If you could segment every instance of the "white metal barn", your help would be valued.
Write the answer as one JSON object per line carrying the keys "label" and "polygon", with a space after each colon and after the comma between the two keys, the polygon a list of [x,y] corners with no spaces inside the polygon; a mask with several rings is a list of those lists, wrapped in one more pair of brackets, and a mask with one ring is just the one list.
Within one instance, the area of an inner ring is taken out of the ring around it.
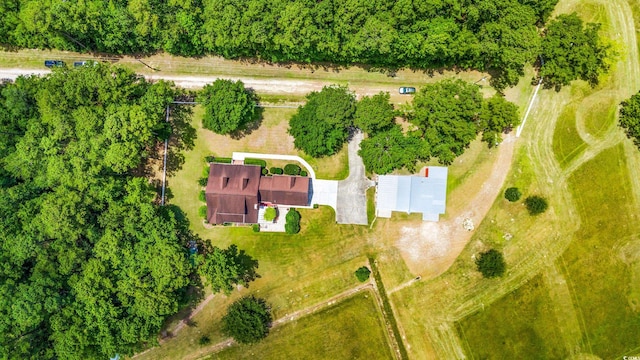
{"label": "white metal barn", "polygon": [[392,211],[411,213],[422,213],[423,220],[428,221],[439,221],[439,215],[445,213],[446,203],[446,193],[448,170],[446,167],[439,167],[432,166],[423,168],[419,176],[385,175],[378,176],[376,195],[376,216],[390,219]]}

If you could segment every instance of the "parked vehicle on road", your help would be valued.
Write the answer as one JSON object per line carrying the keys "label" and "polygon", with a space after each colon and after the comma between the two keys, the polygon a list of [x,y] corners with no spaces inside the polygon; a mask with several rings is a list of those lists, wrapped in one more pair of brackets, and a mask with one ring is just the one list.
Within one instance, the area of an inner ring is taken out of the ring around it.
{"label": "parked vehicle on road", "polygon": [[399,93],[402,94],[412,94],[416,92],[416,88],[414,87],[400,87],[399,89]]}
{"label": "parked vehicle on road", "polygon": [[56,67],[62,67],[65,65],[64,61],[58,60],[45,60],[44,65],[49,68]]}

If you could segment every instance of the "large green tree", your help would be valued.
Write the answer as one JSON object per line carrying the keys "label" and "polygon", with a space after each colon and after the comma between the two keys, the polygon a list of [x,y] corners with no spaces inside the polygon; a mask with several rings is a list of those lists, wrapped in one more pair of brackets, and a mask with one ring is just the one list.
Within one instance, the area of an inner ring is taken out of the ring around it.
{"label": "large green tree", "polygon": [[631,138],[636,146],[640,148],[640,93],[637,93],[621,103],[619,121],[619,125],[625,130],[627,137]]}
{"label": "large green tree", "polygon": [[339,151],[348,137],[350,128],[353,124],[353,117],[356,107],[355,95],[344,86],[326,86],[319,92],[313,92],[307,95],[307,103],[299,107],[297,112],[290,120],[289,134],[293,135],[295,147],[314,157],[330,156]]}
{"label": "large green tree", "polygon": [[457,155],[458,157],[476,136],[478,131],[478,122],[483,102],[482,96],[477,85],[467,83],[461,80],[445,80],[436,83],[425,85],[415,96],[413,102],[414,113],[411,120],[422,132],[424,138],[430,146],[432,156],[437,157],[442,164],[450,164]]}
{"label": "large green tree", "polygon": [[381,92],[380,93],[372,96],[365,96],[357,102],[355,115],[354,116],[354,125],[363,130],[366,134],[372,135],[379,131],[385,130],[391,128],[394,124],[394,110],[393,106],[390,102],[390,93]]}
{"label": "large green tree", "polygon": [[197,97],[198,102],[202,103],[205,109],[205,113],[203,117],[203,127],[219,134],[229,134],[240,130],[255,118],[256,110],[255,110],[257,103],[256,96],[245,88],[243,83],[239,80],[234,82],[226,79],[218,79],[212,84],[207,84]]}
{"label": "large green tree", "polygon": [[361,142],[358,154],[361,156],[367,171],[378,174],[386,174],[392,172],[393,170],[405,167],[410,171],[415,171],[415,164],[417,160],[426,160],[429,156],[429,151],[428,144],[424,141],[412,135],[407,136],[403,134],[400,126],[396,125],[386,131],[380,132],[371,137],[365,139]]}
{"label": "large green tree", "polygon": [[237,245],[231,245],[226,249],[221,249],[214,247],[207,249],[205,254],[201,258],[202,263],[199,267],[200,274],[206,279],[207,285],[211,286],[212,291],[216,293],[221,291],[228,295],[233,290],[235,285],[242,285],[246,287],[250,281],[252,281],[260,276],[256,273],[258,262],[254,259],[246,254],[244,250],[238,250]]}
{"label": "large green tree", "polygon": [[518,113],[518,107],[514,104],[508,101],[500,94],[496,94],[483,102],[481,113],[479,119],[479,127],[482,132],[482,139],[491,147],[498,145],[502,141],[501,133],[508,131],[519,124],[520,120]]}
{"label": "large green tree", "polygon": [[227,313],[223,318],[223,332],[227,335],[232,337],[238,342],[244,344],[249,344],[258,342],[267,336],[271,326],[272,318],[269,307],[264,299],[253,297],[255,296],[245,296],[232,304],[228,309]]}
{"label": "large green tree", "polygon": [[145,344],[154,343],[164,321],[185,305],[187,287],[194,282],[186,244],[194,239],[179,208],[156,206],[157,192],[139,174],[164,131],[164,111],[175,95],[174,87],[165,82],[149,83],[131,72],[117,67],[99,65],[77,69],[58,69],[44,77],[19,78],[14,84],[3,85],[0,94],[0,177],[0,309],[0,358],[21,359],[103,359],[118,354],[131,355]]}
{"label": "large green tree", "polygon": [[542,41],[542,58],[543,62],[538,75],[544,78],[545,86],[559,89],[563,86],[568,85],[572,80],[581,79],[594,86],[598,83],[599,76],[609,71],[611,57],[613,56],[610,46],[604,43],[599,36],[600,24],[587,23],[586,27],[576,13],[560,15],[549,23],[545,31]]}

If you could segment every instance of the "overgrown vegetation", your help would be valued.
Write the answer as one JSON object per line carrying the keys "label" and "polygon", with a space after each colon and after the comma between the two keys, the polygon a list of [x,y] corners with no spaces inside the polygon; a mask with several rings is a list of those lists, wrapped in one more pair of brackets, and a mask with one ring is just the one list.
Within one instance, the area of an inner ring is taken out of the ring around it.
{"label": "overgrown vegetation", "polygon": [[226,315],[223,318],[223,332],[241,344],[249,344],[258,342],[267,336],[271,326],[272,318],[269,307],[264,299],[253,297],[255,296],[245,296],[233,303],[229,308]]}
{"label": "overgrown vegetation", "polygon": [[523,73],[524,65],[533,61],[540,51],[540,39],[536,26],[544,23],[558,0],[533,1],[493,0],[432,2],[424,6],[389,1],[374,3],[361,0],[353,2],[316,2],[304,0],[288,1],[249,0],[209,2],[166,2],[130,1],[114,2],[95,0],[88,3],[65,2],[52,4],[31,0],[1,6],[4,21],[0,27],[0,38],[5,45],[32,48],[56,48],[62,50],[88,51],[118,54],[151,53],[160,50],[183,56],[214,54],[230,58],[255,57],[277,62],[330,62],[342,64],[362,63],[393,68],[408,66],[418,68],[435,68],[456,66],[497,72],[495,84],[501,87],[515,84]]}
{"label": "overgrown vegetation", "polygon": [[243,129],[248,123],[255,119],[257,99],[253,93],[244,88],[244,84],[239,80],[235,82],[227,79],[216,79],[213,84],[207,84],[199,93],[197,99],[205,108],[205,113],[203,119],[203,127],[219,134],[228,134],[236,132]]}
{"label": "overgrown vegetation", "polygon": [[640,148],[640,93],[637,93],[621,103],[619,122],[619,124],[625,131],[628,138],[632,139],[635,145]]}
{"label": "overgrown vegetation", "polygon": [[482,273],[483,277],[488,278],[492,278],[499,277],[503,275],[506,269],[506,264],[503,257],[502,253],[500,251],[493,249],[488,250],[488,251],[481,253],[476,260],[476,264],[478,271]]}
{"label": "overgrown vegetation", "polygon": [[197,260],[200,265],[198,269],[201,276],[206,280],[206,284],[211,287],[212,293],[223,292],[228,296],[237,284],[247,287],[248,283],[261,276],[256,272],[258,265],[258,261],[246,254],[244,250],[238,250],[237,245],[231,245],[226,249],[221,249],[217,247],[206,246],[201,251]]}

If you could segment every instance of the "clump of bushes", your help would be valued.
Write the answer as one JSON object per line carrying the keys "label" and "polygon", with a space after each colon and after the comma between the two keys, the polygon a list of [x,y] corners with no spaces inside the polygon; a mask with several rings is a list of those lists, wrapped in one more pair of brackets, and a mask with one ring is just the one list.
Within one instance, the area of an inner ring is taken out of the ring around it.
{"label": "clump of bushes", "polygon": [[295,164],[286,164],[284,168],[284,174],[288,175],[292,175],[295,176],[300,174],[301,170],[300,166],[299,166]]}
{"label": "clump of bushes", "polygon": [[370,276],[371,272],[369,268],[365,266],[362,266],[355,271],[355,275],[357,279],[361,282],[364,282],[368,280]]}
{"label": "clump of bushes", "polygon": [[269,170],[270,173],[273,174],[282,175],[283,173],[283,169],[281,168],[275,167],[271,167]]}
{"label": "clump of bushes", "polygon": [[548,204],[547,200],[542,197],[535,195],[526,198],[524,202],[530,215],[536,215],[541,214],[547,210]]}
{"label": "clump of bushes", "polygon": [[200,337],[199,341],[199,345],[203,346],[206,345],[210,344],[211,341],[209,337],[205,335],[204,335]]}
{"label": "clump of bushes", "polygon": [[277,214],[277,212],[275,208],[269,207],[265,210],[264,217],[264,219],[267,221],[272,221],[276,218]]}
{"label": "clump of bushes", "polygon": [[270,172],[269,171],[265,166],[261,171],[262,175],[266,175]]}
{"label": "clump of bushes", "polygon": [[208,181],[208,177],[203,177],[198,180],[198,184],[203,187],[207,185]]}
{"label": "clump of bushes", "polygon": [[522,195],[519,189],[515,187],[511,187],[506,189],[504,195],[505,199],[506,199],[511,202],[515,202],[519,200],[520,199]]}
{"label": "clump of bushes", "polygon": [[505,273],[506,265],[502,253],[494,249],[487,250],[489,251],[481,253],[479,257],[475,260],[477,267],[478,271],[482,273],[483,277],[488,278],[493,278],[501,276]]}
{"label": "clump of bushes", "polygon": [[198,197],[201,202],[206,202],[206,194],[204,190],[201,190],[199,193],[199,197]]}
{"label": "clump of bushes", "polygon": [[207,213],[207,207],[208,206],[204,205],[200,207],[199,206],[198,213],[199,217],[206,219]]}
{"label": "clump of bushes", "polygon": [[285,218],[286,221],[285,226],[285,232],[288,234],[297,234],[300,230],[300,221],[301,217],[300,213],[296,210],[294,209],[290,209]]}
{"label": "clump of bushes", "polygon": [[260,232],[260,228],[259,224],[253,224],[252,226],[252,230],[255,232]]}
{"label": "clump of bushes", "polygon": [[308,174],[306,171],[302,170],[300,172],[300,176],[301,176],[305,177],[309,175]]}

